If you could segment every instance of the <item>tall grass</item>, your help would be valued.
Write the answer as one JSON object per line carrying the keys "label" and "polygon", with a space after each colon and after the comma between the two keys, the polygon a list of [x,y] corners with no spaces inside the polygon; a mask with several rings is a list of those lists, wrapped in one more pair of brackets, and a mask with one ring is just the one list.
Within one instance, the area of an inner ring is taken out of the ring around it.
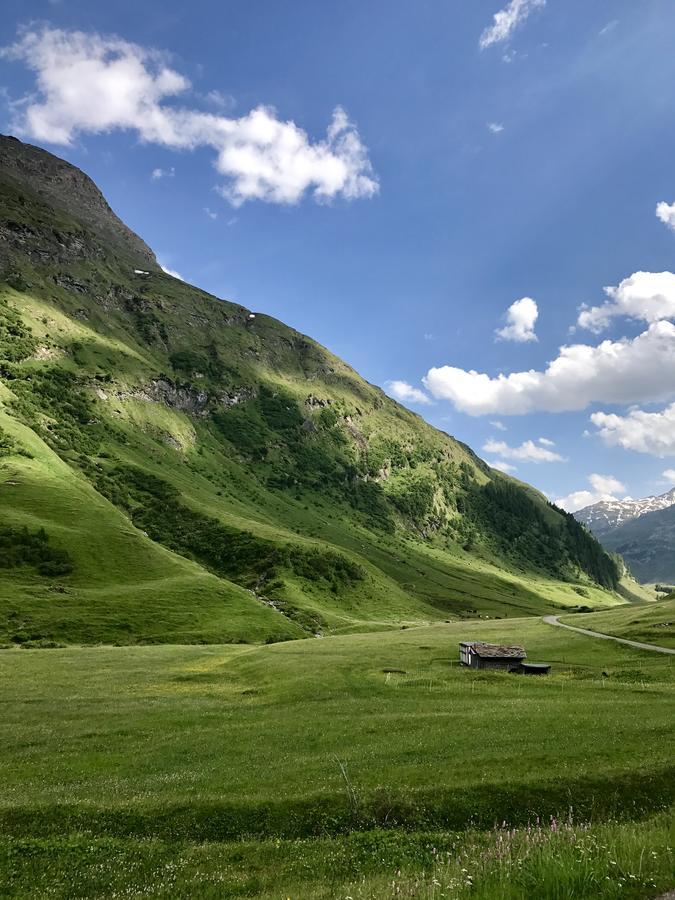
{"label": "tall grass", "polygon": [[574,823],[571,810],[567,821],[560,822],[553,818],[522,829],[496,828],[489,832],[458,835],[455,844],[447,850],[432,849],[433,863],[427,870],[412,874],[400,868],[388,875],[367,876],[345,884],[332,893],[324,889],[296,894],[308,899],[338,897],[353,900],[396,898],[472,900],[549,900],[656,897],[656,893],[675,886],[675,870],[673,820],[668,814],[640,824],[611,823],[597,826]]}
{"label": "tall grass", "polygon": [[672,820],[664,814],[642,823],[577,824],[570,818],[562,823],[553,819],[516,830],[500,827],[488,832],[445,832],[427,833],[377,830],[331,838],[285,841],[196,842],[134,841],[80,835],[0,841],[0,881],[3,897],[98,897],[218,898],[238,896],[268,900],[454,900],[613,900],[617,898],[653,898],[674,885]]}

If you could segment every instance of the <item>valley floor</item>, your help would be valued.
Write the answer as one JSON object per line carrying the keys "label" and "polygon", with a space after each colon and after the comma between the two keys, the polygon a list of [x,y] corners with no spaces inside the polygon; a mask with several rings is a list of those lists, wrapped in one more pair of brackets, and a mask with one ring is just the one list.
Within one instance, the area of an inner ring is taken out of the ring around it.
{"label": "valley floor", "polygon": [[[513,897],[652,897],[674,885],[670,807],[673,800],[672,717],[675,682],[674,659],[551,627],[538,618],[469,622],[260,646],[91,647],[45,650],[8,650],[0,653],[3,705],[0,895],[10,897],[258,897],[262,898]],[[457,664],[457,641],[474,638],[525,644],[530,660],[551,662],[552,674],[545,679],[465,670]],[[670,622],[673,603],[655,604],[650,613]]]}

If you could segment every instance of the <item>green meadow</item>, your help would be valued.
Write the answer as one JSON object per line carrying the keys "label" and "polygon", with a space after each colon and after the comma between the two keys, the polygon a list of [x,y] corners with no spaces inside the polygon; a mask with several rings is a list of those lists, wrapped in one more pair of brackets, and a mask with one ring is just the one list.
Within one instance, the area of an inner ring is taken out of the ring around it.
{"label": "green meadow", "polygon": [[619,607],[609,611],[602,611],[573,617],[562,616],[561,621],[600,632],[644,643],[649,643],[675,649],[675,603],[672,599],[646,605]]}
{"label": "green meadow", "polygon": [[[675,665],[671,658],[567,632],[530,618],[495,622],[478,621],[256,646],[85,647],[47,650],[8,650],[0,654],[4,698],[0,819],[5,896],[492,897],[531,897],[526,885],[541,884],[541,897],[650,896],[673,881],[669,810],[673,800],[672,729]],[[552,674],[545,679],[459,668],[457,643],[464,637],[524,643],[530,659],[551,662]],[[547,893],[551,878],[564,886]]]}

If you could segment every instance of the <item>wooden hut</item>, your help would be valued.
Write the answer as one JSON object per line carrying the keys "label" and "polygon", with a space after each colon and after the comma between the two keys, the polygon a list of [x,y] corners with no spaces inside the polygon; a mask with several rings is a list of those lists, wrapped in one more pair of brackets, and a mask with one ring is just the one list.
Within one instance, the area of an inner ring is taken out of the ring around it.
{"label": "wooden hut", "polygon": [[520,646],[508,646],[475,641],[460,642],[460,661],[462,665],[477,669],[497,669],[509,671],[518,671],[527,655],[524,648]]}

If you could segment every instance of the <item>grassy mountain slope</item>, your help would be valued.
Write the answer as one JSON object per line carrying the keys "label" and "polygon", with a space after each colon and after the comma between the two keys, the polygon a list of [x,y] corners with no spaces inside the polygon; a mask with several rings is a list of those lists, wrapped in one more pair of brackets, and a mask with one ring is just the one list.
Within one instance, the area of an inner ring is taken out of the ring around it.
{"label": "grassy mountain slope", "polygon": [[490,469],[467,448],[395,403],[318,344],[271,318],[218,299],[159,271],[147,246],[114,217],[97,189],[81,172],[45,152],[0,137],[0,497],[0,544],[7,551],[0,573],[0,633],[12,641],[191,641],[267,640],[475,615],[504,616],[544,612],[557,607],[616,602],[617,567],[575,519],[550,506],[540,494]]}
{"label": "grassy mountain slope", "polygon": [[664,509],[647,513],[603,535],[602,542],[605,547],[622,555],[634,576],[643,583],[660,582],[670,583],[675,581],[675,505]]}

